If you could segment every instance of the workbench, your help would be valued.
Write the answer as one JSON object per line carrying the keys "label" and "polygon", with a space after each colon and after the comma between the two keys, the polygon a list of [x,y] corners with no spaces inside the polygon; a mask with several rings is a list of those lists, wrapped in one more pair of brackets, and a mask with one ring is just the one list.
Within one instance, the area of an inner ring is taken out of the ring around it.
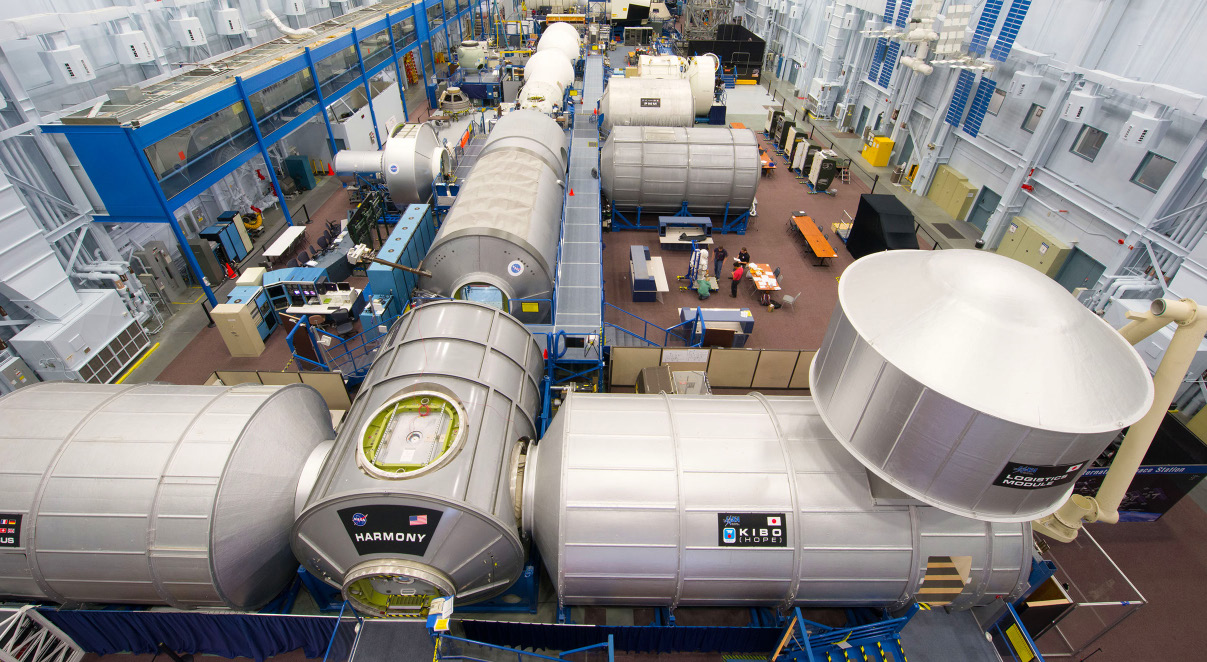
{"label": "workbench", "polygon": [[823,234],[811,217],[799,212],[792,216],[791,220],[804,239],[806,246],[818,260],[818,266],[824,266],[826,260],[836,257],[837,253],[830,243],[825,238]]}
{"label": "workbench", "polygon": [[704,217],[676,216],[658,216],[658,230],[661,244],[664,248],[673,249],[690,249],[693,239],[682,239],[681,236],[693,237],[698,248],[714,243],[711,237],[712,229],[712,220]]}
{"label": "workbench", "polygon": [[648,246],[634,245],[630,247],[630,269],[632,301],[637,302],[655,302],[660,294],[669,291],[669,285],[665,275],[665,269],[661,256],[650,257]]}

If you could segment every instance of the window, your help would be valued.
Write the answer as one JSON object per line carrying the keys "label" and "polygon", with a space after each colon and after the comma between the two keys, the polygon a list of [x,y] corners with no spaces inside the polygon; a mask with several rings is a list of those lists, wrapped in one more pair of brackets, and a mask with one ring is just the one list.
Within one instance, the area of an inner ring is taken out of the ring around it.
{"label": "window", "polygon": [[1136,184],[1151,191],[1157,191],[1162,185],[1174,166],[1175,162],[1150,151],[1144,158],[1132,177],[1131,181]]}
{"label": "window", "polygon": [[1032,104],[1023,123],[1021,128],[1029,133],[1033,133],[1043,115],[1044,107],[1037,104]]}
{"label": "window", "polygon": [[987,110],[988,114],[997,116],[1003,104],[1006,97],[1005,89],[996,88],[990,100]]}
{"label": "window", "polygon": [[1090,161],[1094,161],[1103,145],[1108,134],[1088,125],[1084,125],[1073,142],[1070,151]]}

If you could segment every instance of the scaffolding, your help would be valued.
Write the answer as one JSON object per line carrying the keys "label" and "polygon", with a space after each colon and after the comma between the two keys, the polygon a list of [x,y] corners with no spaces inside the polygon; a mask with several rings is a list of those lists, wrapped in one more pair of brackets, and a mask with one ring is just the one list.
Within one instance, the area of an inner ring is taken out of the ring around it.
{"label": "scaffolding", "polygon": [[687,0],[684,11],[683,37],[688,40],[711,40],[716,38],[717,26],[728,22],[733,14],[733,0]]}

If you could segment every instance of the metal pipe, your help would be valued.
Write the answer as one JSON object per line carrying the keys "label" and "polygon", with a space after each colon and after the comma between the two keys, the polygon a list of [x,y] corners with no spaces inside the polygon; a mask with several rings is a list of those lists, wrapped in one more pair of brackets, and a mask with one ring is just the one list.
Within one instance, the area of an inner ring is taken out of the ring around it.
{"label": "metal pipe", "polygon": [[1130,427],[1096,496],[1091,498],[1075,494],[1055,513],[1032,523],[1039,532],[1064,542],[1070,542],[1076,538],[1084,523],[1100,522],[1115,523],[1119,521],[1118,508],[1146,453],[1207,331],[1207,315],[1197,316],[1197,303],[1189,299],[1180,300],[1158,299],[1153,302],[1148,313],[1137,315],[1130,335],[1137,335],[1141,326],[1153,327],[1148,318],[1155,318],[1167,323],[1176,322],[1178,326],[1154,376],[1154,396],[1152,405],[1144,417]]}

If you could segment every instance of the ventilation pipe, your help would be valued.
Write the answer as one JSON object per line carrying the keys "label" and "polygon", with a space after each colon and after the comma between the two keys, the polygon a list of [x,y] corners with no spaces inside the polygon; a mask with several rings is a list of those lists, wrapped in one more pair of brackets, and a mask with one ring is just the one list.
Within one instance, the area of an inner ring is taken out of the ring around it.
{"label": "ventilation pipe", "polygon": [[317,32],[309,28],[295,29],[291,28],[281,21],[274,12],[269,9],[267,0],[259,0],[259,7],[263,17],[274,24],[277,29],[284,34],[290,37],[310,37],[317,36]]}

